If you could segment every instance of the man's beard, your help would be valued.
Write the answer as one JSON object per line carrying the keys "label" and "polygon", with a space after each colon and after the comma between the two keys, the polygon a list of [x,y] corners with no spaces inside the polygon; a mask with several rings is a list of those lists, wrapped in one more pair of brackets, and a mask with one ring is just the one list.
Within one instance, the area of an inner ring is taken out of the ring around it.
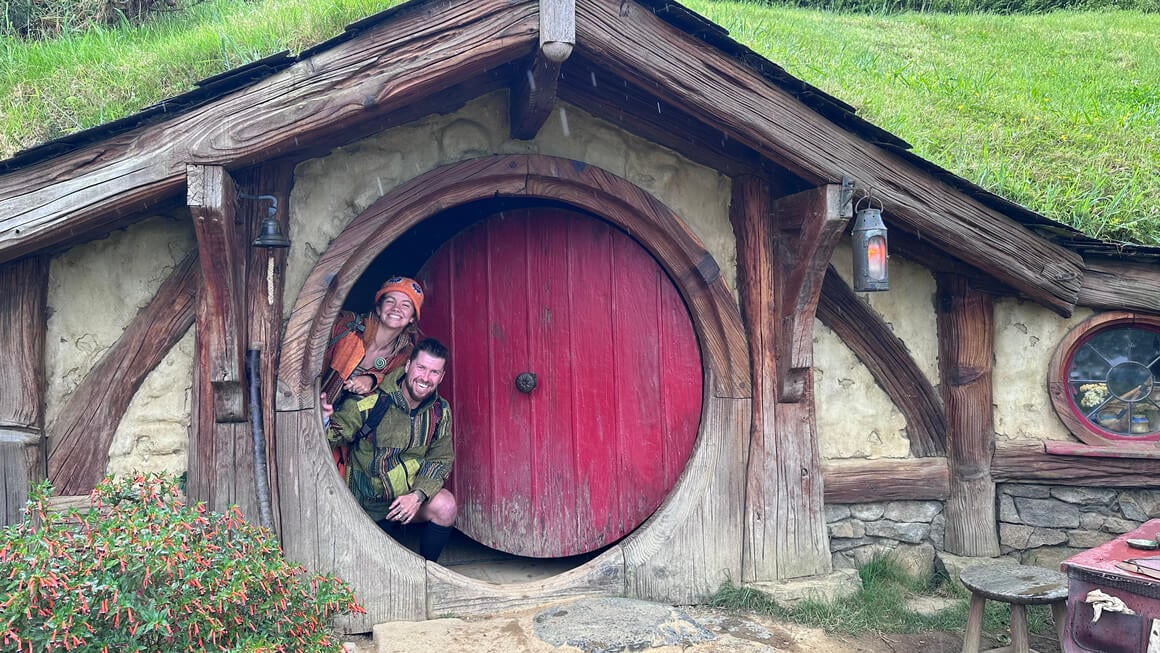
{"label": "man's beard", "polygon": [[417,404],[421,403],[434,394],[436,387],[432,385],[428,387],[425,394],[420,395],[421,390],[417,388],[415,380],[405,376],[403,388],[409,399]]}

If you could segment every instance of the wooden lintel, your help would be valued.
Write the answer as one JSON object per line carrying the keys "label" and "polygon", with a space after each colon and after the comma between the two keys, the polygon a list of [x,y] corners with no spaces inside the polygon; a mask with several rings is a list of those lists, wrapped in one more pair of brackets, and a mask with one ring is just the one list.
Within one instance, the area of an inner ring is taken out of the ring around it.
{"label": "wooden lintel", "polygon": [[911,455],[917,457],[942,456],[946,454],[946,419],[941,400],[931,381],[927,379],[903,342],[891,329],[882,317],[859,298],[831,266],[826,273],[817,312],[818,319],[837,334],[844,344],[852,350],[906,419]]}
{"label": "wooden lintel", "polygon": [[852,461],[829,461],[822,464],[825,503],[838,504],[912,500],[945,500],[949,495],[950,480],[947,459],[942,457],[860,460]]}
{"label": "wooden lintel", "polygon": [[1139,263],[1109,259],[1092,258],[1085,260],[1084,282],[1079,293],[1079,304],[1097,309],[1141,311],[1160,315],[1160,271],[1160,264],[1153,260]]}
{"label": "wooden lintel", "polygon": [[201,264],[202,280],[198,313],[198,346],[207,348],[209,369],[203,371],[214,387],[213,400],[217,421],[233,422],[246,420],[245,405],[243,354],[247,324],[243,311],[245,287],[241,282],[241,269],[245,260],[237,223],[237,190],[233,179],[222,166],[189,165],[187,175],[188,203],[194,224]]}
{"label": "wooden lintel", "polygon": [[103,476],[108,458],[108,451],[117,427],[129,403],[148,374],[159,364],[166,354],[185,334],[194,321],[195,301],[200,276],[196,252],[191,252],[160,286],[153,299],[130,323],[116,343],[109,348],[63,405],[59,418],[50,433],[50,448],[48,458],[48,475],[57,493],[69,495],[88,493]]}
{"label": "wooden lintel", "polygon": [[510,129],[512,138],[526,140],[533,139],[547,120],[555,106],[561,63],[549,60],[542,50],[536,53],[530,66],[517,75],[512,84],[510,107]]}
{"label": "wooden lintel", "polygon": [[1146,488],[1160,488],[1160,460],[1152,456],[1145,458],[1132,458],[1059,455],[1048,453],[1042,441],[1013,441],[997,443],[994,457],[991,466],[991,475],[997,483],[1031,483],[1054,484],[1084,487]]}
{"label": "wooden lintel", "polygon": [[778,199],[771,204],[777,250],[776,260],[779,267],[781,332],[777,338],[779,383],[778,400],[782,402],[796,402],[801,401],[812,362],[812,346],[813,324],[823,279],[834,248],[852,213],[849,203],[843,201],[842,186],[829,184]]}

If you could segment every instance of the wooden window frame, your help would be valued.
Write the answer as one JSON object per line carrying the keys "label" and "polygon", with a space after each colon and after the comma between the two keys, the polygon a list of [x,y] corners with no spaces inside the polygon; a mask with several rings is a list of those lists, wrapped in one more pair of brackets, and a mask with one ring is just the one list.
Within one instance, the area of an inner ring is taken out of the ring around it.
{"label": "wooden window frame", "polygon": [[1052,403],[1057,415],[1070,432],[1095,452],[1103,449],[1103,455],[1153,457],[1160,448],[1160,436],[1137,440],[1127,437],[1108,437],[1107,433],[1081,416],[1075,406],[1068,388],[1067,366],[1076,350],[1096,332],[1115,327],[1139,326],[1160,330],[1160,316],[1121,311],[1112,311],[1095,315],[1072,328],[1058,345],[1050,363],[1048,373],[1048,388]]}

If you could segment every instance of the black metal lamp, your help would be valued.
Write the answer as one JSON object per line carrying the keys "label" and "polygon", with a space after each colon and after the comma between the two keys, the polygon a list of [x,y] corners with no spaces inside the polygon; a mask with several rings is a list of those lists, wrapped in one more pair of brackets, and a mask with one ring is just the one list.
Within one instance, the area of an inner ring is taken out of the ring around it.
{"label": "black metal lamp", "polygon": [[[868,195],[859,200],[856,206],[855,221],[852,231],[853,285],[855,291],[861,292],[889,291],[887,230],[881,217],[882,203]],[[878,202],[878,208],[873,207],[874,202]],[[867,204],[865,208],[859,208],[863,203]]]}
{"label": "black metal lamp", "polygon": [[270,195],[260,195],[238,194],[241,199],[269,200],[271,204],[268,210],[267,216],[263,218],[260,224],[258,237],[252,243],[254,247],[267,248],[288,248],[291,244],[289,239],[282,232],[281,227],[276,218],[278,200],[276,196]]}

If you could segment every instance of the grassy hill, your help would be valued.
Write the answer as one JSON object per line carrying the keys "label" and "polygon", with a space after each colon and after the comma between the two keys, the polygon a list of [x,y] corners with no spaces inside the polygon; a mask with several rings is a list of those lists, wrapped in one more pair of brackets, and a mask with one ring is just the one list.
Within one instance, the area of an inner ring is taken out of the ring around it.
{"label": "grassy hill", "polygon": [[[1099,238],[1160,246],[1160,14],[1135,12],[1059,12],[1035,15],[844,14],[755,3],[688,0],[684,4],[728,29],[734,37],[802,79],[859,108],[863,117],[910,142],[917,154],[996,193]],[[98,28],[31,45],[0,36],[0,159],[32,145],[129,114],[158,101],[189,90],[195,81],[285,49],[295,52],[339,33],[345,25],[400,2],[388,0],[205,0],[180,13],[162,15],[141,27]]]}

